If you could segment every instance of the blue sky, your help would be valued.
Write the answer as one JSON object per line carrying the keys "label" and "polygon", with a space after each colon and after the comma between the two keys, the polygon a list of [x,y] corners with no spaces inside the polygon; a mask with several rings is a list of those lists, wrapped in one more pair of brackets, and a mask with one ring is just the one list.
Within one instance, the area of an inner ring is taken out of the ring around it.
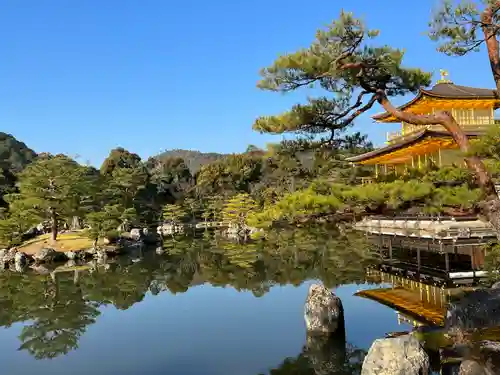
{"label": "blue sky", "polygon": [[[2,58],[0,62],[0,130],[12,134],[39,152],[65,153],[99,165],[113,147],[122,146],[146,158],[164,149],[180,148],[222,152],[241,152],[250,144],[262,145],[280,138],[257,134],[250,127],[257,116],[282,112],[312,93],[307,91],[286,95],[261,91],[256,88],[259,69],[268,65],[281,53],[291,52],[310,43],[316,30],[335,19],[342,8],[365,18],[369,27],[381,29],[380,42],[407,49],[406,63],[436,72],[442,68],[450,70],[450,79],[459,84],[494,88],[485,52],[462,58],[449,58],[435,51],[436,46],[424,34],[435,0],[404,1],[385,0],[375,7],[373,0],[317,0],[313,2],[294,0],[210,0],[103,0],[3,0],[0,23]],[[374,125],[367,115],[357,121],[355,129],[368,133],[375,144],[383,143],[386,131],[394,130],[394,125]],[[381,110],[378,106],[370,114]]]}

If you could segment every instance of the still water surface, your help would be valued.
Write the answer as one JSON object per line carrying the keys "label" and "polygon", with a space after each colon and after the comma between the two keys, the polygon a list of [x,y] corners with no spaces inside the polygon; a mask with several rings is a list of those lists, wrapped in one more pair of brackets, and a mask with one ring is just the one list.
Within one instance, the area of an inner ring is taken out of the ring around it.
{"label": "still water surface", "polygon": [[241,245],[209,238],[168,242],[165,255],[150,253],[106,266],[93,265],[93,272],[86,271],[58,273],[55,281],[48,275],[0,273],[0,325],[0,364],[7,375],[90,374],[97,375],[132,374],[154,375],[161,374],[247,375],[270,374],[314,374],[314,367],[324,358],[313,350],[308,359],[303,355],[306,335],[303,317],[303,307],[309,285],[316,280],[322,281],[340,296],[345,307],[347,363],[334,374],[358,374],[364,354],[374,340],[389,332],[411,329],[403,323],[399,325],[395,311],[377,303],[354,295],[359,290],[378,287],[364,281],[364,269],[371,256],[361,239],[347,236],[340,240],[333,234],[329,237],[312,233],[282,233],[266,243]]}

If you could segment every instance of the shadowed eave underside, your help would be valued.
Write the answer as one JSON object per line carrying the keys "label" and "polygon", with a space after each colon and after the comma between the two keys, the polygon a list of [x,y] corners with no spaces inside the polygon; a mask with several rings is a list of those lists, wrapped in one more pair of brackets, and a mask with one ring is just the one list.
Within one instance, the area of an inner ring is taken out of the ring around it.
{"label": "shadowed eave underside", "polygon": [[[399,164],[411,161],[412,156],[421,155],[435,152],[439,149],[452,149],[458,147],[452,138],[450,133],[443,131],[436,131],[424,129],[409,136],[402,138],[399,142],[395,142],[386,146],[364,154],[359,155],[346,159],[347,161],[359,164],[369,165],[378,164]],[[467,137],[474,138],[483,135],[483,132],[466,132]]]}

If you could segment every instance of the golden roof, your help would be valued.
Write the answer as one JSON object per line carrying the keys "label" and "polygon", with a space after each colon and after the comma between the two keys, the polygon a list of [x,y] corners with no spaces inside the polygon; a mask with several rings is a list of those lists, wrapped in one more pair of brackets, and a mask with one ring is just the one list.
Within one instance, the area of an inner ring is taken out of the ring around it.
{"label": "golden roof", "polygon": [[[398,109],[417,114],[430,114],[435,107],[441,110],[450,110],[456,108],[493,108],[495,109],[500,107],[500,99],[497,98],[496,90],[456,85],[445,77],[449,74],[443,70],[441,72],[441,78],[430,90],[420,89],[415,98],[405,104],[401,105]],[[376,122],[401,122],[388,112],[383,113],[377,114],[372,117]]]}

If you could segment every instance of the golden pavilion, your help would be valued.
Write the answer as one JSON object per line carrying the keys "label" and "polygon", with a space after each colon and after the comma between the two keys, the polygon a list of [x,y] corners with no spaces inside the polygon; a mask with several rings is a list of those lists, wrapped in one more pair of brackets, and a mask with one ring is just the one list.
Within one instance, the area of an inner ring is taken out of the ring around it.
{"label": "golden pavilion", "polygon": [[[386,145],[373,151],[347,159],[355,164],[375,165],[375,173],[402,173],[409,168],[421,168],[431,162],[438,166],[461,164],[463,160],[457,145],[445,128],[440,125],[421,125],[417,126],[402,122],[400,131],[387,134]],[[475,138],[485,133],[489,126],[497,123],[494,118],[494,110],[500,107],[500,101],[497,97],[495,90],[456,85],[445,77],[449,74],[441,69],[441,79],[430,89],[420,89],[415,98],[399,107],[399,109],[416,114],[431,114],[437,111],[444,110],[451,111],[455,119],[470,138]],[[372,117],[377,123],[398,123],[401,122],[389,113],[385,112]]]}

